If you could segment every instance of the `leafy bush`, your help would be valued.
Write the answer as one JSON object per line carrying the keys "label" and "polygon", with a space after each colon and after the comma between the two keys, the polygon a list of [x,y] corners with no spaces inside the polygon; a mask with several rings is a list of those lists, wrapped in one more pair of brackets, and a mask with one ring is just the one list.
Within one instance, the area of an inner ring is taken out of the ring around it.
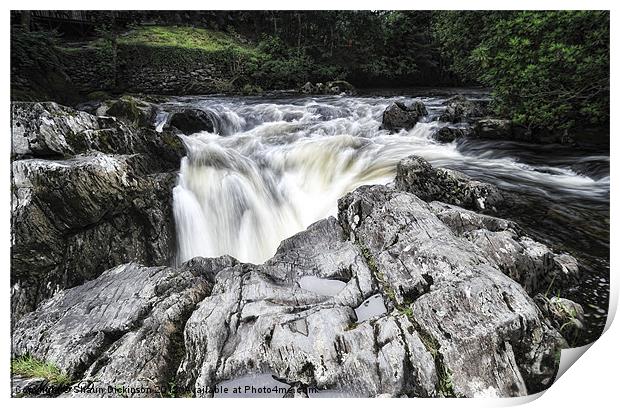
{"label": "leafy bush", "polygon": [[581,125],[596,125],[608,123],[609,117],[609,13],[604,11],[498,12],[447,12],[439,14],[434,26],[436,38],[451,69],[463,79],[474,79],[493,88],[494,106],[497,112],[531,128],[568,129]]}

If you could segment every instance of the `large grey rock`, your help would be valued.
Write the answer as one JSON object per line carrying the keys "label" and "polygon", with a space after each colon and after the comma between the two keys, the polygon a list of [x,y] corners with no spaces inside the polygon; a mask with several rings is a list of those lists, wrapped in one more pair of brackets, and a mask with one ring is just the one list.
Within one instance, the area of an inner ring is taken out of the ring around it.
{"label": "large grey rock", "polygon": [[296,282],[303,276],[314,276],[329,279],[339,279],[347,282],[351,277],[350,267],[361,255],[357,247],[347,240],[342,229],[335,218],[330,217],[313,224],[306,230],[282,241],[276,254],[263,265],[269,269],[269,274],[283,281]]}
{"label": "large grey rock", "polygon": [[[16,325],[13,332],[12,353],[14,357],[28,355],[53,364],[73,379],[81,389],[90,387],[148,387],[149,391],[132,396],[157,396],[157,389],[166,387],[173,378],[183,352],[182,331],[186,321],[196,304],[209,294],[215,275],[221,268],[236,263],[230,257],[211,260],[197,259],[178,268],[162,267],[143,267],[136,264],[127,264],[108,270],[97,278],[78,287],[62,291],[41,305],[37,311],[26,315]],[[75,397],[85,393],[73,391]]]}
{"label": "large grey rock", "polygon": [[469,396],[479,395],[512,396],[535,392],[548,386],[553,380],[557,366],[556,354],[566,343],[548,323],[522,287],[504,274],[486,252],[467,239],[458,236],[435,215],[428,204],[413,195],[380,186],[360,187],[339,201],[339,220],[353,234],[386,293],[400,309],[407,308],[415,327],[435,357],[440,384],[451,384],[450,390],[455,394]]}
{"label": "large grey rock", "polygon": [[480,119],[474,125],[474,133],[476,137],[488,139],[510,139],[513,137],[512,122],[506,119]]}
{"label": "large grey rock", "polygon": [[461,173],[453,170],[439,168],[435,169],[425,160],[418,156],[411,156],[400,161],[397,166],[396,185],[398,189],[412,193],[426,201],[440,201],[479,211],[494,212],[504,203],[504,194],[496,187],[490,184],[473,180]]}
{"label": "large grey rock", "polygon": [[[203,301],[187,323],[185,333],[186,354],[179,369],[177,379],[185,387],[204,389],[252,373],[273,373],[284,382],[329,390],[339,395],[373,396],[381,394],[435,396],[436,375],[434,361],[409,321],[402,314],[378,315],[358,324],[354,309],[378,289],[371,272],[360,255],[348,272],[350,278],[342,290],[333,296],[323,295],[301,288],[298,282],[289,282],[291,275],[281,279],[269,274],[272,267],[287,257],[281,253],[275,257],[281,260],[259,267],[248,265],[238,265],[222,271],[218,274],[212,295]],[[306,260],[303,271],[315,270],[325,279],[341,277],[343,272],[337,267],[328,269],[323,257],[318,257],[316,268],[310,268],[311,260]],[[314,230],[308,240],[299,236],[287,244],[285,251],[292,251],[291,256],[308,242],[317,237]],[[344,239],[324,236],[329,243]],[[339,228],[330,220],[331,228]],[[278,267],[274,275],[282,275]]]}
{"label": "large grey rock", "polygon": [[87,113],[70,109],[52,102],[39,103],[13,102],[12,107],[12,126],[11,130],[12,140],[12,156],[32,155],[37,156],[70,155],[76,152],[72,146],[74,138],[82,139],[85,145],[92,144],[91,135],[100,131],[99,123],[96,117]]}
{"label": "large grey rock", "polygon": [[169,132],[157,133],[154,129],[130,127],[113,117],[97,116],[50,102],[12,102],[12,156],[17,159],[34,157],[45,158],[65,158],[94,151],[115,154],[128,154],[141,153],[149,155],[161,169],[177,169],[184,152],[183,145],[178,137]]}
{"label": "large grey rock", "polygon": [[74,286],[94,277],[114,265],[133,260],[150,265],[170,264],[174,254],[174,232],[171,191],[176,181],[175,173],[152,173],[148,171],[149,161],[142,156],[128,155],[107,155],[95,153],[62,160],[29,159],[14,161],[12,165],[12,305],[13,319],[31,310],[41,301],[49,297],[58,289]]}
{"label": "large grey rock", "polygon": [[432,135],[432,138],[437,141],[443,143],[450,143],[460,138],[469,136],[472,132],[471,128],[467,128],[448,126],[444,126],[446,127],[442,127]]}
{"label": "large grey rock", "polygon": [[[179,369],[178,378],[184,386],[200,388],[212,387],[221,382],[253,372],[271,372],[292,385],[297,383],[359,395],[374,395],[385,392],[401,393],[417,389],[422,396],[434,392],[434,365],[415,335],[400,329],[396,317],[376,317],[357,326],[354,309],[379,290],[357,247],[347,241],[341,228],[333,217],[314,224],[307,230],[284,241],[275,256],[262,266],[238,265],[218,274],[212,296],[204,300],[188,322],[185,337],[187,353]],[[301,280],[309,275],[325,280],[343,280],[347,282],[340,291],[330,296],[302,288]],[[381,383],[377,365],[390,365],[394,375]],[[376,336],[380,336],[383,347],[376,349]]]}
{"label": "large grey rock", "polygon": [[441,115],[439,119],[441,121],[455,123],[471,121],[485,116],[489,113],[488,104],[489,101],[483,100],[471,100],[461,95],[457,95],[447,100],[444,104],[446,106],[445,110]]}
{"label": "large grey rock", "polygon": [[172,112],[168,118],[167,126],[173,127],[187,135],[203,131],[214,132],[215,128],[214,121],[210,114],[202,110],[194,108],[186,108],[188,109],[179,110],[175,112]]}
{"label": "large grey rock", "polygon": [[326,82],[326,93],[338,95],[339,94],[343,94],[351,95],[355,93],[355,87],[347,81],[341,80],[337,80],[333,81]]}
{"label": "large grey rock", "polygon": [[384,111],[382,119],[382,128],[392,132],[396,132],[403,129],[408,130],[413,128],[422,117],[428,114],[426,108],[422,102],[416,101],[408,105],[402,102],[398,101],[393,103]]}
{"label": "large grey rock", "polygon": [[153,127],[157,112],[157,109],[155,105],[132,96],[127,95],[115,100],[110,100],[106,101],[98,108],[96,112],[98,116],[113,116],[131,125],[147,127]]}
{"label": "large grey rock", "polygon": [[585,319],[583,307],[577,303],[568,299],[554,296],[550,298],[539,292],[534,299],[541,310],[548,318],[554,327],[567,339],[576,342],[584,331],[585,325]]}
{"label": "large grey rock", "polygon": [[514,231],[510,230],[498,232],[482,230],[465,233],[466,238],[474,243],[486,253],[487,257],[496,263],[500,270],[521,284],[531,295],[547,289],[554,284],[559,287],[575,282],[578,277],[578,269],[565,270],[563,260],[569,261],[576,264],[576,260],[568,254],[555,254],[544,244],[537,242],[526,236],[520,236]]}
{"label": "large grey rock", "polygon": [[548,290],[551,286],[558,287],[565,287],[576,283],[579,279],[579,267],[576,259],[570,255],[565,253],[556,254],[550,248],[543,244],[535,241],[523,234],[518,225],[514,222],[470,211],[457,206],[439,202],[430,202],[430,207],[434,214],[457,235],[472,242],[504,273],[519,283],[531,295]]}
{"label": "large grey rock", "polygon": [[33,310],[39,302],[49,297],[59,289],[74,286],[94,277],[110,267],[133,260],[149,265],[170,264],[174,249],[174,226],[172,221],[171,194],[183,149],[180,139],[171,134],[128,126],[111,117],[98,117],[52,103],[13,103],[12,108],[12,139],[14,145],[11,182],[12,204],[12,317],[17,320],[23,313]]}

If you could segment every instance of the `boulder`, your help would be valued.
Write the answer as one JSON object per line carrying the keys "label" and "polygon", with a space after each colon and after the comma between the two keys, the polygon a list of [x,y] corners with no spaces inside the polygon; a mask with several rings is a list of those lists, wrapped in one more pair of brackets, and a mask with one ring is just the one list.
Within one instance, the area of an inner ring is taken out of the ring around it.
{"label": "boulder", "polygon": [[89,153],[94,150],[104,153],[123,154],[143,153],[153,157],[153,163],[164,169],[178,169],[180,160],[184,155],[184,149],[179,137],[169,132],[158,133],[152,129],[131,127],[113,117],[96,116],[51,102],[12,102],[12,157],[16,159],[36,157],[41,158],[66,158],[79,154]]}
{"label": "boulder", "polygon": [[579,337],[583,332],[585,328],[585,319],[583,307],[577,303],[568,299],[557,297],[548,298],[542,294],[537,294],[534,298],[540,309],[550,321],[555,328],[567,339],[576,342]]}
{"label": "boulder", "polygon": [[315,94],[316,92],[316,87],[310,82],[306,82],[300,89],[301,93],[306,94]]}
{"label": "boulder", "polygon": [[62,288],[74,286],[94,277],[111,267],[120,263],[135,260],[149,265],[168,264],[173,257],[175,235],[172,212],[172,190],[176,181],[176,174],[149,171],[150,160],[143,156],[125,155],[108,155],[95,153],[64,160],[27,159],[12,162],[12,272],[11,276],[12,316],[16,319]]}
{"label": "boulder", "polygon": [[149,127],[153,127],[155,118],[157,113],[157,109],[155,105],[131,96],[124,96],[118,99],[106,101],[97,111],[97,115],[102,116],[106,115],[115,117],[131,125]]}
{"label": "boulder", "polygon": [[129,396],[160,396],[159,388],[168,387],[183,354],[183,329],[188,316],[202,299],[210,293],[215,274],[223,267],[234,264],[234,260],[226,257],[207,261],[198,259],[177,268],[163,267],[143,267],[136,264],[125,264],[106,271],[97,278],[78,287],[62,291],[41,305],[38,312],[25,315],[14,328],[12,353],[14,357],[28,355],[56,366],[76,383],[68,392],[80,397],[90,387],[135,389],[146,388],[146,392],[141,391]]}
{"label": "boulder", "polygon": [[351,95],[355,93],[355,87],[347,81],[341,80],[337,80],[335,81],[331,81],[326,83],[326,89],[327,93],[336,95],[344,93],[344,94]]}
{"label": "boulder", "polygon": [[461,128],[449,126],[446,126],[441,128],[433,134],[432,138],[437,141],[443,143],[450,143],[460,138],[469,136],[472,133],[470,128]]}
{"label": "boulder", "polygon": [[539,292],[547,289],[556,282],[558,287],[574,282],[576,275],[569,275],[564,272],[561,264],[554,259],[568,257],[576,264],[576,260],[568,254],[557,255],[544,244],[537,242],[526,236],[523,236],[511,229],[503,231],[489,231],[481,229],[464,233],[464,237],[474,243],[485,253],[487,258],[494,262],[501,271],[522,285],[527,292],[532,296]]}
{"label": "boulder", "polygon": [[481,119],[474,123],[474,133],[476,137],[488,139],[512,139],[512,123],[510,120],[502,119]]}
{"label": "boulder", "polygon": [[473,180],[459,172],[447,169],[435,169],[423,158],[416,156],[411,156],[397,163],[396,188],[416,195],[426,201],[439,201],[460,206],[469,209],[486,212],[495,212],[502,204],[504,200],[504,194],[496,187],[490,184]]}
{"label": "boulder", "polygon": [[80,111],[76,111],[52,102],[37,103],[23,102],[13,102],[11,106],[12,114],[11,128],[12,146],[12,156],[18,158],[22,156],[64,156],[74,154],[76,147],[73,142],[77,140],[83,140],[82,144],[87,146],[93,142],[89,137],[92,133],[96,133],[94,140],[98,140],[97,135],[101,133],[101,127],[97,117]]}
{"label": "boulder", "polygon": [[300,88],[300,92],[304,94],[325,94],[338,95],[342,94],[351,95],[355,94],[356,91],[354,86],[348,82],[343,80],[336,80],[334,81],[330,81],[326,83],[320,83],[312,84],[311,82],[307,82]]}
{"label": "boulder", "polygon": [[443,103],[446,107],[444,112],[439,116],[439,121],[455,123],[472,121],[476,119],[481,118],[488,115],[489,111],[488,106],[488,101],[484,100],[472,100],[467,98],[462,95],[456,95]]}
{"label": "boulder", "polygon": [[12,134],[14,145],[11,183],[12,205],[12,271],[11,276],[12,318],[17,319],[62,288],[71,287],[93,278],[112,266],[133,260],[149,265],[166,264],[172,261],[175,236],[171,206],[172,190],[184,148],[178,137],[169,132],[158,133],[153,130],[129,126],[111,117],[98,117],[52,103],[13,103]]}
{"label": "boulder", "polygon": [[384,186],[368,186],[359,188],[339,201],[339,219],[344,228],[352,233],[385,293],[393,298],[398,310],[403,310],[435,359],[440,390],[449,395],[478,396],[513,396],[536,392],[549,386],[553,380],[557,366],[556,353],[566,344],[560,335],[549,325],[532,300],[521,286],[501,272],[493,260],[473,242],[458,236],[433,213],[428,204],[411,194],[394,190]]}
{"label": "boulder", "polygon": [[381,394],[430,396],[435,394],[436,374],[433,360],[407,318],[401,315],[380,315],[359,323],[354,310],[365,300],[357,284],[372,291],[370,284],[371,275],[368,268],[353,271],[354,276],[340,293],[333,296],[323,295],[272,278],[266,269],[259,271],[250,266],[235,266],[218,274],[214,291],[190,317],[185,334],[186,354],[178,370],[177,379],[183,387],[207,389],[223,382],[240,378],[253,373],[271,373],[287,384],[301,384],[338,395],[373,396]]}
{"label": "boulder", "polygon": [[204,131],[212,133],[215,131],[214,120],[208,113],[202,110],[193,108],[187,108],[182,110],[171,113],[168,119],[167,126],[175,128],[187,135]]}
{"label": "boulder", "polygon": [[422,102],[416,101],[409,105],[399,101],[393,103],[383,112],[382,123],[382,128],[390,131],[391,132],[396,132],[403,129],[407,130],[412,129],[421,118],[427,114],[426,108]]}

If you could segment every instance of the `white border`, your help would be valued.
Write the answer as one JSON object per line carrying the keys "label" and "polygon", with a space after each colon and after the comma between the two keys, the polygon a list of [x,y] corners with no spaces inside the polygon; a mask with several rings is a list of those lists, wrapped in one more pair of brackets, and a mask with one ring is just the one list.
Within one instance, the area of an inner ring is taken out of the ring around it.
{"label": "white border", "polygon": [[[258,3],[247,1],[229,0],[225,2],[169,1],[128,1],[110,0],[95,4],[83,1],[67,0],[51,2],[22,0],[10,2],[9,8],[18,9],[146,9],[166,10],[203,9],[385,9],[416,9],[423,10],[436,9],[525,9],[540,10],[563,9],[611,9],[612,20],[611,35],[611,53],[612,113],[617,105],[616,77],[618,64],[618,36],[614,22],[619,2],[595,0],[586,1],[568,0],[559,1],[541,0],[534,1],[528,0],[514,1],[440,0],[420,2],[397,0],[370,1],[366,0],[352,1],[314,0],[303,3],[278,0],[265,0]],[[585,358],[580,358],[547,392],[523,398],[495,400],[481,399],[448,400],[436,399],[383,399],[376,401],[366,399],[346,400],[320,400],[325,407],[353,403],[362,407],[377,403],[398,406],[463,406],[467,407],[502,406],[512,406],[531,401],[532,407],[608,405],[610,401],[617,401],[620,390],[617,374],[620,334],[619,324],[611,325],[618,304],[618,290],[617,273],[613,272],[618,263],[618,255],[611,251],[611,287],[609,315],[605,334],[588,349]],[[0,52],[4,82],[2,86],[4,107],[0,127],[4,132],[0,139],[0,151],[5,160],[0,170],[0,180],[4,194],[1,201],[0,250],[2,265],[4,295],[0,326],[4,328],[2,332],[4,348],[0,352],[0,398],[7,401],[10,397],[9,359],[10,355],[10,298],[9,294],[10,250],[10,135],[10,96],[9,9],[5,10],[2,19],[5,31]],[[193,406],[251,405],[260,407],[289,406],[290,400],[277,399],[265,400],[208,400],[194,399],[172,400],[168,399],[150,400],[116,400],[114,404],[150,405],[168,407],[172,401]],[[109,400],[61,400],[13,399],[4,403],[27,406],[40,403],[49,404],[53,407],[62,405],[77,406],[85,402],[93,406],[109,405]],[[617,123],[612,115],[611,124],[611,156],[617,156],[620,135]],[[611,233],[611,243],[618,242],[618,224],[612,216]],[[618,178],[618,168],[614,158],[611,162],[611,181]],[[617,203],[617,193],[611,189],[611,203]],[[309,406],[311,400],[298,400],[299,404]]]}

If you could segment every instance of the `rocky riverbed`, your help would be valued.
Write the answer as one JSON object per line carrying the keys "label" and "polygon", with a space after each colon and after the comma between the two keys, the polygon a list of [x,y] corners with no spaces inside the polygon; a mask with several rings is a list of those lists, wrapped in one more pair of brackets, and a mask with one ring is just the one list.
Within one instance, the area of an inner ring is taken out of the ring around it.
{"label": "rocky riverbed", "polygon": [[[354,182],[338,200],[332,216],[321,217],[277,244],[276,251],[259,263],[224,255],[181,257],[179,208],[174,194],[191,173],[208,166],[223,167],[230,165],[210,150],[196,150],[185,133],[195,133],[203,126],[235,143],[230,124],[211,110],[191,113],[180,104],[164,105],[128,99],[89,109],[93,114],[49,103],[13,103],[12,311],[13,358],[28,356],[54,365],[70,379],[67,384],[48,393],[55,396],[218,396],[223,385],[273,386],[284,391],[273,396],[421,396],[520,396],[546,389],[554,380],[561,349],[568,347],[587,322],[582,305],[549,292],[549,288],[572,288],[584,280],[583,263],[569,251],[543,241],[505,214],[522,204],[519,193],[451,169],[436,167],[419,155],[405,154],[389,163],[390,172],[362,168],[359,174],[378,176],[384,183]],[[407,150],[406,127],[437,113],[450,121],[461,115],[478,116],[475,107],[467,111],[448,102],[440,112],[421,103],[390,116],[384,132],[398,132]],[[14,376],[14,386],[33,394],[45,394],[45,383]],[[289,121],[281,115],[276,121],[279,127],[304,125],[302,115]],[[341,121],[335,112],[324,109],[320,121]],[[379,131],[375,112],[361,125]],[[247,164],[230,167],[248,175],[253,170]],[[181,132],[172,120],[177,114],[177,122],[194,126]],[[248,119],[242,126],[264,130],[267,122],[250,125]],[[273,165],[264,161],[263,178]],[[349,168],[359,168],[350,158]]]}

